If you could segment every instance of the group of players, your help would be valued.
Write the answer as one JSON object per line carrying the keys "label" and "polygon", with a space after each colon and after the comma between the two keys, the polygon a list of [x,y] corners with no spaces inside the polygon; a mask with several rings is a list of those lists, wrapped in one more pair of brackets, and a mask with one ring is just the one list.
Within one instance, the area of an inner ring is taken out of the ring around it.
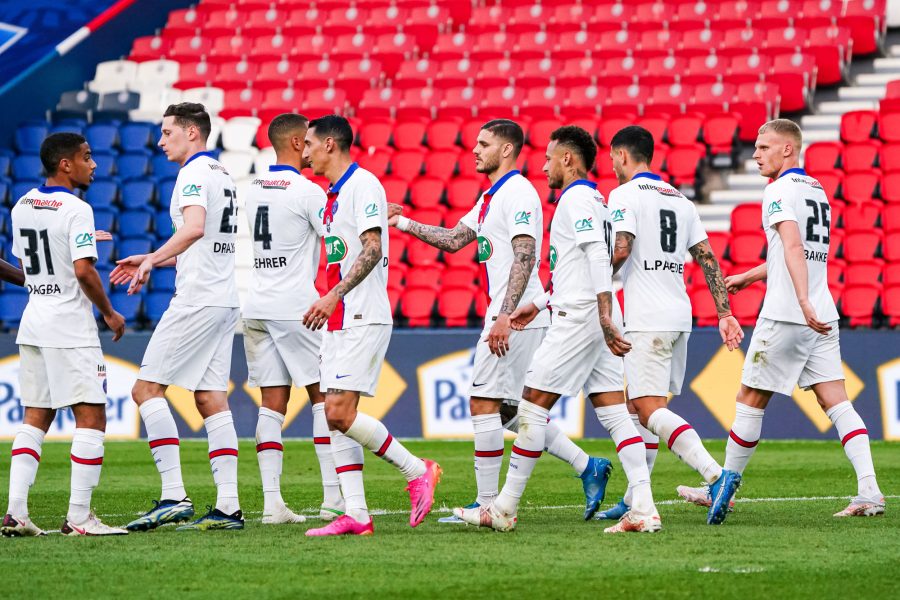
{"label": "group of players", "polygon": [[[606,532],[654,532],[662,529],[649,482],[660,439],[707,482],[702,488],[678,487],[681,497],[708,508],[707,523],[723,523],[760,436],[763,411],[773,393],[790,393],[795,383],[812,390],[836,428],[859,481],[858,495],[835,517],[883,514],[885,500],[877,485],[865,427],[845,394],[838,341],[837,313],[827,287],[828,201],[820,185],[798,167],[802,136],[796,124],[780,118],[761,127],[754,156],[764,177],[775,179],[764,192],[763,223],[770,247],[765,264],[739,275],[723,277],[693,203],[649,169],[654,149],[651,133],[634,125],[620,130],[610,142],[613,168],[620,183],[607,202],[587,178],[598,152],[590,133],[576,126],[562,126],[551,134],[544,171],[559,200],[550,229],[550,287],[544,291],[537,270],[544,230],[541,198],[515,165],[525,139],[520,125],[505,119],[489,121],[481,128],[473,151],[476,168],[492,185],[453,229],[419,223],[402,216],[403,206],[389,203],[377,178],[349,158],[354,134],[347,120],[334,114],[310,121],[297,114],[279,115],[268,127],[277,162],[252,180],[245,207],[253,238],[254,266],[248,300],[240,310],[234,275],[238,209],[234,181],[206,148],[211,119],[201,104],[181,103],[166,109],[159,144],[170,160],[181,165],[170,205],[174,235],[154,253],[121,258],[109,279],[137,294],[156,267],[176,265],[176,293],[149,341],[133,392],[161,480],[160,501],[122,529],[104,524],[91,512],[90,497],[99,480],[104,451],[106,370],[91,303],[119,340],[125,321],[112,307],[95,267],[97,242],[110,236],[95,231],[91,209],[72,192],[89,187],[95,166],[85,139],[75,134],[51,134],[40,147],[48,182],[24,195],[13,209],[14,251],[25,271],[3,264],[0,277],[28,287],[30,294],[18,334],[23,422],[13,443],[8,510],[0,530],[5,536],[44,534],[28,517],[27,494],[36,477],[44,435],[59,408],[71,407],[75,418],[69,511],[60,531],[68,535],[119,535],[184,521],[179,530],[241,529],[244,525],[237,489],[237,438],[227,398],[233,336],[242,317],[250,385],[262,388],[256,445],[264,498],[263,524],[304,522],[285,505],[280,489],[283,450],[281,435],[292,384],[308,391],[324,496],[319,515],[328,524],[306,531],[306,536],[373,535],[363,484],[364,446],[397,468],[408,481],[411,527],[419,525],[431,509],[442,468],[435,462],[412,455],[378,420],[357,410],[360,395],[373,396],[393,326],[387,287],[389,227],[393,226],[449,253],[475,242],[489,304],[475,351],[470,404],[475,441],[476,500],[443,519],[508,531],[516,527],[518,505],[537,460],[545,450],[570,464],[582,480],[586,503],[584,517],[617,520]],[[744,333],[730,312],[728,296],[761,279],[768,280],[766,299],[748,351],[724,468],[707,452],[693,427],[667,407],[667,395],[681,393],[692,321],[682,272],[689,253],[701,268],[717,308],[721,338],[729,351],[739,347]],[[169,384],[192,390],[206,429],[217,501],[207,514],[197,517],[182,480],[177,427],[164,394]],[[613,464],[606,458],[589,457],[548,418],[556,399],[583,390],[614,442],[629,485],[620,503],[597,515]],[[517,433],[504,486],[500,488],[504,428]],[[327,256],[327,292],[320,298],[314,284],[322,238]],[[327,193],[300,174],[306,166],[330,182]],[[613,292],[613,273],[620,273],[624,288],[624,315]]]}

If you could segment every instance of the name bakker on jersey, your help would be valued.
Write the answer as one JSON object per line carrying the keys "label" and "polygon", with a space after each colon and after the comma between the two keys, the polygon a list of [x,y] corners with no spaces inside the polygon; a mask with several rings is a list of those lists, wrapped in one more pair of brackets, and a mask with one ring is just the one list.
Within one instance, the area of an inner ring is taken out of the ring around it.
{"label": "name bakker on jersey", "polygon": [[[826,263],[828,262],[828,251],[814,251],[804,247],[804,254],[807,261]],[[796,177],[791,176],[789,180],[794,183],[807,186],[825,193],[823,186],[816,179]],[[784,200],[780,199],[771,202],[766,209],[769,217],[775,214],[783,211],[782,205]],[[829,214],[830,207],[821,207],[821,221],[827,231],[830,227]],[[819,221],[819,209],[813,201],[808,201],[814,213],[812,219],[815,223]],[[811,229],[812,225],[807,222],[807,229]],[[827,244],[828,237],[823,241]]]}

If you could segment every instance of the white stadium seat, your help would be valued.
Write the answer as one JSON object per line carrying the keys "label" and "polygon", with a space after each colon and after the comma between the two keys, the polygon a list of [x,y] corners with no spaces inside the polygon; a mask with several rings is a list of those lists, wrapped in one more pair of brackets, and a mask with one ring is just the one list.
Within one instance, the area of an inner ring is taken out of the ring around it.
{"label": "white stadium seat", "polygon": [[222,136],[223,145],[226,150],[244,151],[253,148],[253,144],[258,129],[261,123],[260,119],[256,117],[234,117],[226,122]]}
{"label": "white stadium seat", "polygon": [[88,89],[101,95],[105,93],[127,90],[136,77],[138,68],[138,63],[127,60],[114,60],[102,62],[97,65],[95,76],[93,80],[88,83]]}

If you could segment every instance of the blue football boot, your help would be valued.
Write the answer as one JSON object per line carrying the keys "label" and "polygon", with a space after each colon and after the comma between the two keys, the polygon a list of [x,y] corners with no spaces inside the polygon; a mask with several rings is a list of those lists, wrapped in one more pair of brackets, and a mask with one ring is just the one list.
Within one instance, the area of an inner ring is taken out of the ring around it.
{"label": "blue football boot", "polygon": [[709,486],[711,503],[708,512],[707,523],[713,525],[718,525],[724,522],[727,515],[730,503],[741,483],[741,475],[736,472],[723,469],[719,478]]}
{"label": "blue football boot", "polygon": [[587,468],[579,477],[582,481],[586,504],[585,503],[584,520],[586,521],[590,520],[598,510],[600,505],[604,499],[607,485],[612,469],[612,465],[610,461],[604,458],[600,458],[590,457]]}
{"label": "blue football boot", "polygon": [[614,506],[604,511],[598,512],[595,518],[597,520],[613,520],[618,521],[630,510],[630,506],[625,503],[624,499],[620,499]]}

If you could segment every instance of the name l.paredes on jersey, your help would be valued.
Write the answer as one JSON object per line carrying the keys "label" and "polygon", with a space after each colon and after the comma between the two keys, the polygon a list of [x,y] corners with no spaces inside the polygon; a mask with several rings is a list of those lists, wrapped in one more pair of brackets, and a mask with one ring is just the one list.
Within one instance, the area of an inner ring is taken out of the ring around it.
{"label": "name l.paredes on jersey", "polygon": [[660,260],[656,260],[651,263],[644,259],[643,264],[644,270],[649,271],[669,271],[673,273],[684,274],[684,263],[671,261]]}

